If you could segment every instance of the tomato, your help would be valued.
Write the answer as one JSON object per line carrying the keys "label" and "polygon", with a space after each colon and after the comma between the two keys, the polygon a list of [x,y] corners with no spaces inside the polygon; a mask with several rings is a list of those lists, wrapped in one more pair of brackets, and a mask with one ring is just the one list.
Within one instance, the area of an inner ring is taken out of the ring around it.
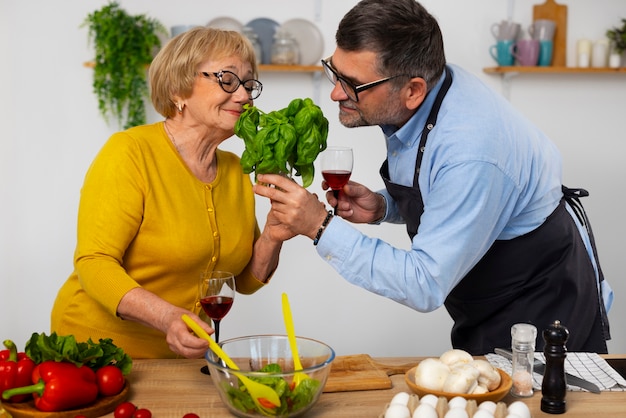
{"label": "tomato", "polygon": [[121,370],[117,367],[113,365],[108,365],[102,367],[96,371],[96,377],[100,395],[105,396],[111,396],[119,394],[125,386],[125,378]]}
{"label": "tomato", "polygon": [[265,398],[258,398],[258,400],[259,404],[265,408],[272,409],[276,408],[276,404],[275,406],[272,402]]}
{"label": "tomato", "polygon": [[129,402],[124,402],[119,405],[116,408],[114,412],[114,418],[132,418],[134,413],[135,412],[137,408],[136,407],[133,403]]}
{"label": "tomato", "polygon": [[151,418],[152,416],[151,412],[147,409],[143,408],[139,409],[137,409],[133,415],[133,418]]}
{"label": "tomato", "polygon": [[188,413],[184,415],[183,418],[200,418],[197,414],[193,413]]}

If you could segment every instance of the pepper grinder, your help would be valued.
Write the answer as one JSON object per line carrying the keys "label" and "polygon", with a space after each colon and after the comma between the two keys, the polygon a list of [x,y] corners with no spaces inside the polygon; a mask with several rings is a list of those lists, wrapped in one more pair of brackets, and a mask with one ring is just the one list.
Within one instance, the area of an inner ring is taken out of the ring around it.
{"label": "pepper grinder", "polygon": [[548,413],[555,414],[561,414],[566,412],[566,384],[564,364],[567,350],[565,344],[569,336],[569,332],[567,328],[561,325],[560,320],[555,320],[542,334],[545,342],[544,351],[546,362],[546,367],[542,383],[542,389],[541,410]]}

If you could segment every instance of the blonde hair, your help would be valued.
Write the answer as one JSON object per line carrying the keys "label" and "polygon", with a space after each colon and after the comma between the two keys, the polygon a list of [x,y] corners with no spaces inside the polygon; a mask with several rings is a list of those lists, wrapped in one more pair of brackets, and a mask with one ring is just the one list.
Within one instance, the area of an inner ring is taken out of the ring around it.
{"label": "blonde hair", "polygon": [[149,76],[152,102],[156,111],[165,117],[173,117],[177,111],[174,95],[184,99],[191,95],[199,64],[207,60],[217,60],[225,57],[236,56],[251,64],[254,79],[258,74],[258,70],[254,50],[249,41],[241,33],[205,27],[196,27],[174,37],[161,49],[152,62],[149,69]]}

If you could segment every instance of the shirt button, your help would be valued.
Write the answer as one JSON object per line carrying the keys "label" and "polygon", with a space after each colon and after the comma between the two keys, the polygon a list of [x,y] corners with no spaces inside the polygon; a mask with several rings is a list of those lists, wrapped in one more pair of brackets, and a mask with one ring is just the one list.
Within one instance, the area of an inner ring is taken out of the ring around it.
{"label": "shirt button", "polygon": [[212,262],[216,262],[217,258],[215,256],[213,257],[212,258]]}
{"label": "shirt button", "polygon": [[212,186],[210,185],[205,185],[205,189],[207,190],[211,190],[212,188]]}
{"label": "shirt button", "polygon": [[219,233],[218,232],[214,232],[213,235],[214,237],[218,237],[219,235]]}
{"label": "shirt button", "polygon": [[214,208],[210,207],[206,210],[210,213],[214,212],[213,211],[213,209]]}
{"label": "shirt button", "polygon": [[325,258],[327,261],[331,261],[332,260],[332,256],[329,254],[328,253],[325,257]]}

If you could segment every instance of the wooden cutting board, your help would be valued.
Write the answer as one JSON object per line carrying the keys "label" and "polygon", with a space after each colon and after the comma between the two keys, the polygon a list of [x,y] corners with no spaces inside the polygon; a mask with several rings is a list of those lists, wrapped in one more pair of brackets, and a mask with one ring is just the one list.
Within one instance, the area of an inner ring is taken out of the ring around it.
{"label": "wooden cutting board", "polygon": [[375,362],[368,354],[358,354],[357,355],[337,356],[332,363],[330,373],[324,388],[323,392],[332,392],[353,391],[383,389],[388,389],[392,387],[392,383],[389,376],[397,374],[403,374],[416,365],[416,363],[397,365],[386,365]]}
{"label": "wooden cutting board", "polygon": [[552,66],[559,66],[566,67],[567,31],[567,6],[558,4],[553,0],[546,0],[546,2],[542,4],[533,6],[533,20],[544,19],[555,21],[556,25],[553,47],[553,53]]}

